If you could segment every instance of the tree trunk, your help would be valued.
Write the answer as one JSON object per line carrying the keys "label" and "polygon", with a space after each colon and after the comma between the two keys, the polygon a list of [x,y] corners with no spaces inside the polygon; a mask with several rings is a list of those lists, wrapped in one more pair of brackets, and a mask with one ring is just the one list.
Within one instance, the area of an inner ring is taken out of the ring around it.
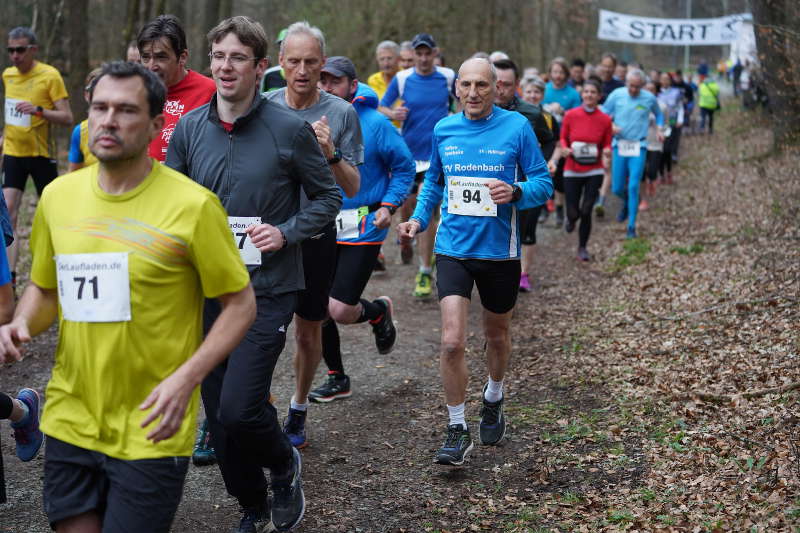
{"label": "tree trunk", "polygon": [[139,28],[138,23],[139,16],[140,0],[128,0],[128,6],[125,24],[122,34],[122,41],[121,45],[123,58],[125,56],[127,45],[131,40],[135,38]]}
{"label": "tree trunk", "polygon": [[762,73],[771,108],[779,111],[772,114],[775,147],[780,149],[787,145],[800,143],[800,77],[793,61],[800,49],[800,7],[795,0],[753,0],[752,4],[756,39]]}
{"label": "tree trunk", "polygon": [[[89,33],[84,31],[69,31],[64,33],[65,43],[64,48],[67,52],[66,84],[70,99],[70,104],[76,124],[86,117],[87,106],[84,97],[84,82],[89,69]],[[85,22],[86,12],[88,14],[89,0],[70,0],[65,10],[65,28],[80,28]]]}

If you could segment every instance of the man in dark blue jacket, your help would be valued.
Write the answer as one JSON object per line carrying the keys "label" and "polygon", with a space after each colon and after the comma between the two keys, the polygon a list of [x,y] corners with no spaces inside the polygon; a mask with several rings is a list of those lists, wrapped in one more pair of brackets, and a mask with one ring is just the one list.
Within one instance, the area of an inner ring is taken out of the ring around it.
{"label": "man in dark blue jacket", "polygon": [[[228,492],[237,498],[244,512],[237,532],[269,531],[268,485],[262,468],[271,469],[272,504],[271,519],[278,531],[287,531],[298,524],[306,507],[300,477],[300,456],[283,433],[274,407],[267,403],[274,367],[285,344],[287,330],[295,310],[298,292],[305,288],[300,243],[332,223],[341,206],[341,195],[312,128],[300,118],[263,98],[257,91],[257,82],[266,67],[267,41],[262,26],[248,17],[237,16],[222,22],[209,33],[211,70],[218,90],[209,103],[181,117],[168,148],[167,164],[215,192],[228,212],[230,225],[250,274],[257,301],[257,318],[240,345],[204,380],[201,392],[217,457]],[[205,323],[210,326],[220,309],[215,301],[206,302]],[[309,201],[301,208],[301,190]]]}

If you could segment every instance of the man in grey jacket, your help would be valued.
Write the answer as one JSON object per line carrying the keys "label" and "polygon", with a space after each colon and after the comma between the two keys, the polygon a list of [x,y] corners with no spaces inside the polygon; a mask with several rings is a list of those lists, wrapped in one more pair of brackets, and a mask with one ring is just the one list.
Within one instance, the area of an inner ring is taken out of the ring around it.
{"label": "man in grey jacket", "polygon": [[[266,67],[267,41],[262,26],[248,17],[237,16],[222,22],[208,33],[211,50],[211,69],[217,90],[210,103],[183,116],[175,129],[167,155],[167,164],[217,193],[228,213],[231,230],[250,273],[257,300],[257,319],[242,342],[202,384],[202,396],[219,464],[228,492],[239,500],[244,512],[237,532],[269,530],[268,487],[262,468],[270,468],[273,495],[271,518],[277,530],[286,531],[299,524],[305,506],[300,477],[300,456],[282,433],[275,408],[267,403],[273,370],[285,343],[286,332],[296,306],[298,292],[304,288],[303,265],[299,243],[331,224],[341,205],[341,195],[312,128],[306,122],[262,97],[255,88]],[[205,316],[206,325],[220,312],[217,302],[207,301]],[[300,206],[301,188],[310,201]]]}

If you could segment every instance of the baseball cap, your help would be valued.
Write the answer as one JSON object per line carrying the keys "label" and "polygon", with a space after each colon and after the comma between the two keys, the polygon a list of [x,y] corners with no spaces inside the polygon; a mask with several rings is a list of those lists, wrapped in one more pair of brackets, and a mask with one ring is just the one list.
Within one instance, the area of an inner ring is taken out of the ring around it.
{"label": "baseball cap", "polygon": [[357,79],[356,70],[354,65],[350,59],[344,56],[331,56],[333,57],[328,57],[322,69],[322,71],[337,77],[346,77],[352,80]]}
{"label": "baseball cap", "polygon": [[436,47],[436,44],[434,39],[430,34],[426,33],[422,33],[415,35],[412,41],[412,48],[416,49],[417,47],[422,46],[426,46],[432,49]]}

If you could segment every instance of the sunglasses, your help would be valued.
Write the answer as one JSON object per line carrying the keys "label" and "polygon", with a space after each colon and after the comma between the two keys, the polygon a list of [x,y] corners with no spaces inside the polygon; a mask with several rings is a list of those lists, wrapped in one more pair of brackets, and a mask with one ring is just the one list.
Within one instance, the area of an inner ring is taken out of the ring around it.
{"label": "sunglasses", "polygon": [[34,45],[25,45],[27,46],[8,47],[7,50],[9,54],[17,53],[18,54],[22,54],[24,53]]}

